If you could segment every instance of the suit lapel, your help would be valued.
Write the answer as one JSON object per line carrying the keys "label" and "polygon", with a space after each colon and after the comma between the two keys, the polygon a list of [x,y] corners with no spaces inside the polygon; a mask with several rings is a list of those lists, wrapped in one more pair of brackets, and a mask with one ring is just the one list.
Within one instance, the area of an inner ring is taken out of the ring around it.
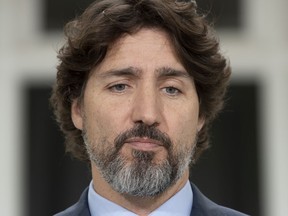
{"label": "suit lapel", "polygon": [[207,216],[212,215],[210,214],[213,213],[208,210],[212,207],[211,206],[215,205],[214,203],[204,196],[196,186],[192,183],[191,184],[191,185],[193,193],[193,202],[192,209],[190,215],[191,216]]}

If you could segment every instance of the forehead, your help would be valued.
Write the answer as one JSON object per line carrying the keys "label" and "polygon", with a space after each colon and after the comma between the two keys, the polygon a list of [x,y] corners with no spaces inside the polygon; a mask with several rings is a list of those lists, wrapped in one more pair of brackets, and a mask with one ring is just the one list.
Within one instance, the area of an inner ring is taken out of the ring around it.
{"label": "forehead", "polygon": [[179,59],[171,42],[168,34],[164,31],[159,29],[144,28],[133,34],[126,34],[109,46],[106,55],[102,62],[97,66],[96,71],[101,72],[106,71],[117,68],[123,68],[130,67],[139,68],[142,70],[156,70],[157,68],[166,67],[174,68],[178,70],[185,70]]}
{"label": "forehead", "polygon": [[170,39],[169,35],[163,30],[156,28],[142,28],[133,34],[124,34],[109,47],[109,50],[116,49],[118,49],[124,46],[128,46],[130,45],[132,46],[145,44],[148,45],[160,46],[159,47],[167,45],[167,46],[171,46]]}

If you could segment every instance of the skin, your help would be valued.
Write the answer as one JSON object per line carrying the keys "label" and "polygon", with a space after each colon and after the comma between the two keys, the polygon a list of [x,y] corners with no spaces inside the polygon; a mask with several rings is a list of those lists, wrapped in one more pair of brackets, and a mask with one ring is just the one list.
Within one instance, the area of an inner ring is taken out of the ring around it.
{"label": "skin", "polygon": [[[164,31],[157,29],[148,29],[144,28],[132,35],[125,35],[112,45],[103,61],[92,72],[85,89],[83,101],[79,104],[76,99],[72,105],[72,119],[76,127],[81,130],[85,129],[89,138],[97,148],[102,148],[99,140],[107,139],[111,145],[118,134],[131,128],[135,124],[140,122],[150,125],[156,125],[159,130],[167,134],[173,142],[175,151],[180,148],[193,148],[192,144],[196,138],[197,132],[202,128],[204,120],[199,117],[199,101],[193,80],[188,74],[175,53],[167,35]],[[95,191],[102,196],[139,215],[147,215],[166,201],[183,187],[188,180],[189,174],[188,167],[180,179],[163,193],[153,198],[137,198],[117,193],[110,186],[102,177],[97,167],[92,162],[92,174]],[[167,150],[156,141],[148,139],[136,137],[126,142],[119,152],[127,157],[127,163],[133,160],[131,149],[136,149],[144,151],[152,151],[156,152],[153,162],[158,164],[167,157]]]}

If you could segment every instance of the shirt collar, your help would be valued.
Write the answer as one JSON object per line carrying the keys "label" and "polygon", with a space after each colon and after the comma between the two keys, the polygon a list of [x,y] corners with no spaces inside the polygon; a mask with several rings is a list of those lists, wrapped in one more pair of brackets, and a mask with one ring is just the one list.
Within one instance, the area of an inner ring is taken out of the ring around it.
{"label": "shirt collar", "polygon": [[[193,194],[191,186],[188,180],[184,187],[168,200],[164,203],[158,208],[156,210],[149,214],[149,216],[188,216],[190,215],[193,203]],[[118,205],[110,201],[96,193],[93,187],[92,180],[89,186],[88,199],[88,203],[91,214],[91,216],[137,216],[137,215]]]}

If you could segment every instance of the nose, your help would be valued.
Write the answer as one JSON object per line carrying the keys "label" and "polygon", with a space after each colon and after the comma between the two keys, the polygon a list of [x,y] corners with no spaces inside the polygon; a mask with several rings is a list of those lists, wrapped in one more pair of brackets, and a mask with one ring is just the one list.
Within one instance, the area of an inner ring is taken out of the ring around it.
{"label": "nose", "polygon": [[149,126],[157,126],[160,124],[161,120],[161,102],[159,98],[158,97],[157,91],[153,90],[153,88],[143,88],[139,90],[138,91],[136,95],[135,93],[135,96],[133,104],[132,115],[132,119],[134,123],[143,123]]}

